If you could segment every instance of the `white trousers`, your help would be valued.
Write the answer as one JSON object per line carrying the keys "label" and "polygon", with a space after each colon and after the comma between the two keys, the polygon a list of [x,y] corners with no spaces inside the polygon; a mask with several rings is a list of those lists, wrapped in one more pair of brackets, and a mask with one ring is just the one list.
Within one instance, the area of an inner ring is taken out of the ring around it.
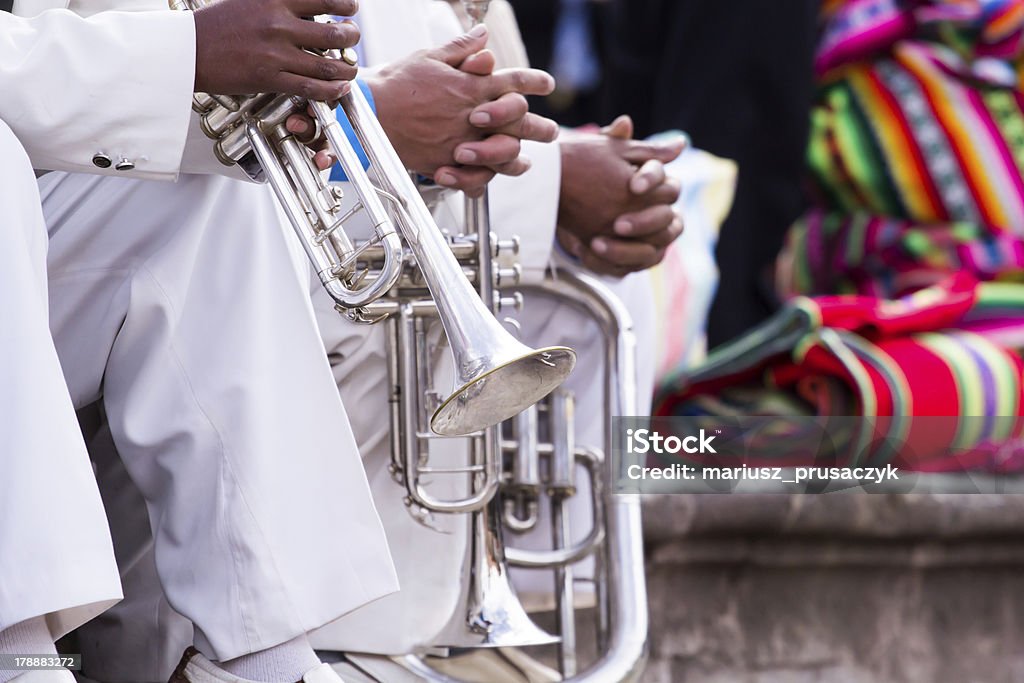
{"label": "white trousers", "polygon": [[[405,492],[388,473],[390,425],[387,402],[385,325],[353,325],[337,313],[327,295],[316,285],[313,291],[314,307],[338,387],[345,402],[398,571],[400,591],[359,608],[310,634],[314,646],[320,649],[383,654],[405,654],[429,642],[451,618],[459,594],[458,577],[465,550],[466,528],[464,516],[436,515],[432,522],[439,530],[430,529],[413,520],[402,501]],[[105,642],[103,657],[125,663],[115,676],[99,677],[106,682],[159,681],[173,665],[172,654],[188,641],[192,626],[170,608],[160,596],[143,534],[121,534],[114,525],[115,546],[139,557],[125,577],[126,600],[87,627],[95,640]],[[603,343],[596,325],[569,305],[533,297],[520,317],[523,327],[523,340],[530,344],[568,344],[579,352],[577,370],[566,385],[577,394],[577,438],[579,443],[602,444]],[[645,273],[606,283],[630,306],[640,344],[638,369],[641,413],[648,413],[654,373],[653,317],[649,281]],[[141,642],[149,656],[163,660],[163,669],[148,674],[135,649]],[[581,536],[589,522],[589,505],[583,491],[573,509],[579,511]],[[448,386],[450,370],[445,349],[436,368],[439,388]],[[550,590],[550,580],[520,577],[516,583],[529,590]],[[435,449],[443,457],[462,456],[463,440],[451,440],[446,448]],[[443,498],[455,489],[438,479],[430,484],[430,492]],[[544,538],[532,540],[531,546],[544,544]],[[116,505],[130,509],[130,500]],[[122,638],[136,638],[131,647]]]}
{"label": "white trousers", "polygon": [[[175,184],[53,173],[39,182],[49,241],[50,325],[74,404],[78,407],[102,398],[111,437],[128,474],[145,501],[155,545],[154,566],[170,605],[197,625],[196,644],[223,660],[285,642],[397,588],[394,571],[343,407],[329,371],[308,298],[308,271],[283,227],[269,188],[210,176],[184,176]],[[59,565],[83,594],[95,591],[96,577],[82,574],[77,556],[68,551]],[[35,516],[62,518],[61,501],[54,512],[37,503],[18,508],[18,524]],[[36,552],[19,573],[46,578],[46,565]],[[34,431],[49,429],[38,412],[24,416]]]}
{"label": "white trousers", "polygon": [[3,468],[0,477],[0,630],[27,619],[46,615],[52,635],[56,638],[98,613],[121,596],[106,520],[49,329],[46,265],[47,239],[34,172],[25,151],[6,124],[0,121],[0,274],[0,464]]}

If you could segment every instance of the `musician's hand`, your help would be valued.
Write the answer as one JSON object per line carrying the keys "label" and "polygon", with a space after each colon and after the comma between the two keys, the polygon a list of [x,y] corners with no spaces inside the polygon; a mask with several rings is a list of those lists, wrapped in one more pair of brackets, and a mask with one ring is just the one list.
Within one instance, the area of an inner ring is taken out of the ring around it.
{"label": "musician's hand", "polygon": [[313,160],[317,168],[322,171],[329,169],[337,160],[329,150],[326,140],[323,135],[317,135],[317,127],[311,106],[306,112],[291,115],[286,121],[285,127],[297,140],[311,149],[314,153]]}
{"label": "musician's hand", "polygon": [[324,24],[306,20],[302,17],[320,14],[353,15],[358,10],[357,0],[221,0],[194,12],[196,31],[196,66],[195,87],[196,91],[230,95],[269,92],[293,94],[314,100],[333,101],[345,94],[357,69],[340,60],[316,56],[307,52],[302,48],[342,49],[354,46],[359,41],[359,30],[352,21]]}
{"label": "musician's hand", "polygon": [[682,220],[672,208],[680,193],[679,183],[665,175],[664,165],[678,156],[686,143],[682,140],[657,143],[632,141],[632,122],[626,117],[621,117],[601,134],[574,134],[561,141],[562,161],[562,182],[556,235],[562,247],[579,258],[590,270],[618,277],[651,267],[663,260],[666,248],[682,233]]}
{"label": "musician's hand", "polygon": [[[523,139],[550,141],[557,135],[557,124],[527,112],[525,95],[550,93],[554,81],[546,72],[530,69],[510,69],[493,72],[493,55],[484,49],[487,39],[486,28],[480,27],[437,49],[421,51],[387,66],[366,78],[373,92],[379,118],[404,163],[413,170],[433,178],[440,184],[479,194],[496,172],[516,175],[525,171],[530,163],[520,157],[519,141]],[[491,119],[491,124],[470,122],[483,118]]]}

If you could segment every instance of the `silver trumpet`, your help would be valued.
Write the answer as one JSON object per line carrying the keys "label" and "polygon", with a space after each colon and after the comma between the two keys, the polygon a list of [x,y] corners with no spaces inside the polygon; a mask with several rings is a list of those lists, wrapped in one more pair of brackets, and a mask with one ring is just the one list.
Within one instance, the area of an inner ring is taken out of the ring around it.
{"label": "silver trumpet", "polygon": [[[224,164],[239,164],[252,178],[269,181],[324,286],[340,308],[356,321],[373,322],[380,318],[369,315],[371,305],[389,292],[402,275],[406,261],[402,241],[422,275],[451,347],[456,370],[455,390],[434,409],[429,426],[437,434],[454,436],[474,433],[505,420],[539,400],[563,382],[575,365],[575,353],[567,347],[550,347],[534,350],[520,343],[501,326],[476,294],[359,88],[354,86],[339,102],[370,162],[374,183],[360,163],[330,105],[285,95],[261,94],[239,97],[196,94],[193,108],[201,114],[204,131],[214,140],[216,153]],[[346,173],[359,201],[343,214],[340,188],[328,186],[311,160],[311,154],[283,126],[289,115],[306,110],[308,104],[331,149]],[[373,239],[356,247],[344,232],[343,224],[361,210],[367,214],[374,229]],[[195,10],[211,4],[211,0],[170,0],[171,8]],[[371,278],[364,267],[369,252],[381,262]],[[355,65],[354,53],[330,55]],[[376,313],[394,313],[377,307]]]}

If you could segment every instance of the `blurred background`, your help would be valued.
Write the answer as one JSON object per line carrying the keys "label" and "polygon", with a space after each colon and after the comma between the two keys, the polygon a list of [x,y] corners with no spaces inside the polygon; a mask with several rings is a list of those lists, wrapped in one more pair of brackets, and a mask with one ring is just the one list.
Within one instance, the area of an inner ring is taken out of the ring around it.
{"label": "blurred background", "polygon": [[[512,0],[532,63],[555,74],[559,90],[533,106],[567,126],[605,125],[622,112],[633,116],[639,137],[680,129],[701,149],[737,164],[735,196],[718,234],[697,247],[712,249],[718,275],[705,277],[715,297],[706,318],[698,307],[675,311],[667,326],[703,325],[707,340],[675,355],[666,366],[657,406],[661,415],[896,415],[907,429],[884,455],[872,452],[875,464],[891,461],[950,483],[963,474],[1020,475],[1024,342],[1024,98],[1020,86],[1024,2],[1007,0]],[[1024,680],[1024,500],[1019,495],[965,492],[970,487],[923,485],[917,493],[810,496],[777,494],[663,496],[646,502],[647,565],[652,607],[652,662],[645,680],[653,682],[1004,682]],[[912,428],[914,416],[948,416],[950,427],[937,446]],[[1009,428],[968,433],[967,425],[997,415],[1010,416]],[[868,382],[857,384],[839,358],[852,349]],[[840,331],[840,349],[815,346],[824,330]]]}

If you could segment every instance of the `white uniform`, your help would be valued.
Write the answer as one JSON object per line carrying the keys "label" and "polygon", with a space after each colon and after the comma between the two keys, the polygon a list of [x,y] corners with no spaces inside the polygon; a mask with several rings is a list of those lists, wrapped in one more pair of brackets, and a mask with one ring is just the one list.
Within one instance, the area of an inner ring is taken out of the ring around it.
{"label": "white uniform", "polygon": [[[128,472],[146,500],[155,547],[155,566],[171,604],[200,627],[196,642],[222,660],[286,641],[397,588],[385,540],[314,323],[307,293],[307,269],[284,229],[268,188],[220,177],[183,174],[217,168],[210,147],[189,133],[195,47],[191,15],[169,11],[102,14],[87,20],[60,9],[28,19],[0,13],[0,121],[0,313],[4,322],[0,435],[5,476],[0,481],[0,629],[45,614],[55,637],[76,626],[121,595],[103,513],[72,410],[102,398],[111,433]],[[56,172],[34,181],[32,167],[133,176],[118,178]],[[14,10],[33,15],[48,3],[20,2]],[[176,183],[156,183],[136,178],[175,179]]]}
{"label": "white uniform", "polygon": [[[432,531],[412,520],[402,502],[403,492],[387,471],[389,460],[387,395],[384,325],[353,325],[340,316],[318,284],[313,284],[313,303],[329,358],[357,440],[397,566],[401,591],[358,609],[311,634],[311,641],[319,649],[379,653],[406,653],[428,641],[449,620],[458,592],[457,577],[465,543],[465,517],[437,515],[434,522],[443,532]],[[117,676],[99,676],[104,681],[158,681],[166,672],[151,673],[142,657],[159,657],[171,665],[169,655],[186,643],[191,626],[157,597],[143,538],[114,528],[115,546],[143,556],[125,579],[127,599],[88,627],[95,634],[95,624],[105,625],[103,657],[118,661]],[[558,146],[526,142],[523,149],[534,162],[531,170],[519,178],[498,177],[490,184],[492,225],[501,236],[519,235],[524,245],[519,256],[526,281],[538,281],[552,262],[559,260],[552,249],[559,194],[560,156]],[[447,3],[424,0],[375,0],[363,3],[356,19],[363,31],[366,62],[372,65],[404,57],[412,50],[440,45],[462,30]],[[580,353],[579,365],[567,385],[578,394],[578,415],[599,415],[603,377],[601,370],[601,342],[594,327],[572,308],[530,297],[525,312],[516,316],[523,324],[523,340],[530,344],[568,344]],[[652,392],[654,355],[651,328],[649,281],[644,273],[608,282],[631,306],[641,345],[639,396],[648,398]],[[581,418],[577,431],[579,442],[600,444],[600,422]],[[119,634],[159,634],[155,641],[144,635],[145,655],[119,641]],[[456,196],[451,207],[439,211],[444,226],[461,217],[461,196]],[[438,385],[446,386],[447,359],[442,355]],[[446,492],[436,481],[430,491],[443,496]],[[504,4],[494,3],[491,10],[505,8]],[[641,401],[642,413],[650,411]]]}

